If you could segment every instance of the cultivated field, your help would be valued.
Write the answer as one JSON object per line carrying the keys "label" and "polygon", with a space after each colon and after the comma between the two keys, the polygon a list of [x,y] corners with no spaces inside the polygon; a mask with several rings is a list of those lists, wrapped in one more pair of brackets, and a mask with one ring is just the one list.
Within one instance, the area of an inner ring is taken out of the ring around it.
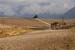
{"label": "cultivated field", "polygon": [[[0,50],[75,50],[75,27],[72,27],[68,29],[63,29],[53,30],[49,28],[48,29],[49,25],[46,24],[41,22],[34,19],[29,19],[15,18],[0,18],[0,29],[1,33],[0,31],[0,36],[2,36],[0,39]],[[55,19],[51,20],[53,19],[41,19],[44,21],[48,23],[52,23],[52,22],[57,20]],[[68,19],[64,21],[71,24],[74,24],[75,23],[74,19]],[[19,37],[16,33],[18,32],[19,34],[20,32]],[[16,36],[12,36],[15,34],[17,35]],[[15,32],[15,33],[11,33],[11,32]],[[2,35],[4,34],[5,36]],[[5,35],[8,34],[7,36]],[[59,21],[61,21],[60,19]],[[2,33],[3,31],[4,33]],[[9,33],[6,33],[7,32]]]}

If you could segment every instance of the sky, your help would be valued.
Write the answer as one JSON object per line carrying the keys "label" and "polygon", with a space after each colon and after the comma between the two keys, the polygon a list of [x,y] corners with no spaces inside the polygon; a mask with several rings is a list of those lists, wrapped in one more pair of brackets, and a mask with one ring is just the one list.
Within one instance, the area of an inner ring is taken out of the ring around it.
{"label": "sky", "polygon": [[18,16],[16,17],[21,16],[19,17],[24,16],[25,16],[37,14],[44,14],[45,15],[47,13],[51,15],[55,15],[54,14],[58,15],[63,14],[70,10],[71,8],[75,7],[75,0],[0,0],[0,15],[3,16]]}

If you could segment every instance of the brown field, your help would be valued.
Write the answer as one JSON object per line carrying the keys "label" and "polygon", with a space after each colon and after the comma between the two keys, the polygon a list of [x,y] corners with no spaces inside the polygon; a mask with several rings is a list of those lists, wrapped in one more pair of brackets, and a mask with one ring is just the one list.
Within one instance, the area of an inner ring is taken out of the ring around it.
{"label": "brown field", "polygon": [[[57,21],[62,21],[62,19],[50,19],[46,18],[48,19],[41,19],[47,22],[51,23]],[[63,20],[67,23],[71,23],[69,24],[74,23],[75,23],[75,19],[71,18],[73,19],[65,19]],[[50,22],[50,21],[51,21],[52,22]]]}
{"label": "brown field", "polygon": [[[49,27],[49,26],[45,24],[35,20],[36,19],[30,19],[16,18],[0,18],[0,38],[1,36],[0,41],[0,50],[75,50],[75,27],[72,27],[68,29],[64,29],[54,30],[48,29],[50,28],[44,29],[39,29],[41,28],[45,27],[43,28]],[[75,23],[75,19],[68,19],[64,20],[66,23],[73,24]],[[49,23],[51,23],[55,21],[57,21],[57,19],[41,19]],[[13,36],[13,35],[14,34],[18,35],[16,34],[18,32],[19,34],[20,32],[19,36]],[[29,29],[32,28],[39,28],[35,30],[36,29]],[[15,33],[11,33],[13,32],[17,32]],[[12,34],[12,36],[10,36],[11,34]],[[60,19],[59,21],[61,21]],[[21,34],[22,33],[24,34]]]}

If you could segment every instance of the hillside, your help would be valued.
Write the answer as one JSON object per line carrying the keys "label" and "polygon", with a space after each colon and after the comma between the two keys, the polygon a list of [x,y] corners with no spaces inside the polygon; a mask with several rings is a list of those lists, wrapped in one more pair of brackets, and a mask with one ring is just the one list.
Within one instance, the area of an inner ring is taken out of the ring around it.
{"label": "hillside", "polygon": [[[35,19],[29,18],[31,19],[27,18],[0,18],[0,50],[75,50],[75,27],[72,27],[68,29],[54,29],[54,30],[49,28],[51,23],[58,21],[60,22],[63,20],[61,19],[57,20],[59,19],[49,19],[41,18],[43,19],[39,18],[41,19]],[[64,19],[65,22],[69,24],[75,24],[75,19]]]}
{"label": "hillside", "polygon": [[71,24],[75,23],[75,19],[73,18],[69,19],[71,18],[67,19],[58,19],[60,18],[55,19],[51,19],[45,18],[47,19],[43,18],[42,19],[42,20],[47,22],[51,24],[52,23],[57,21],[60,22],[65,22],[69,24]]}
{"label": "hillside", "polygon": [[26,26],[37,27],[46,26],[46,25],[34,19],[30,18],[0,18],[0,24],[13,25],[22,26]]}
{"label": "hillside", "polygon": [[63,15],[63,17],[68,18],[75,18],[75,7],[74,7],[71,9]]}
{"label": "hillside", "polygon": [[20,36],[11,37],[9,38],[10,37],[6,38],[0,38],[0,50],[66,50],[64,49],[69,50],[75,50],[75,36],[74,31],[75,29],[71,28],[73,29],[67,30],[47,30],[35,32],[28,33]]}

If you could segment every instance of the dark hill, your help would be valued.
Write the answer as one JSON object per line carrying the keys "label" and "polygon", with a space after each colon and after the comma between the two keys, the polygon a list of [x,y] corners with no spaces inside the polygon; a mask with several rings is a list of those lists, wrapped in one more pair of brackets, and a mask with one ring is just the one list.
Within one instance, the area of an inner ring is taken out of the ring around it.
{"label": "dark hill", "polygon": [[63,15],[65,16],[63,17],[70,18],[75,18],[75,7],[71,9]]}

